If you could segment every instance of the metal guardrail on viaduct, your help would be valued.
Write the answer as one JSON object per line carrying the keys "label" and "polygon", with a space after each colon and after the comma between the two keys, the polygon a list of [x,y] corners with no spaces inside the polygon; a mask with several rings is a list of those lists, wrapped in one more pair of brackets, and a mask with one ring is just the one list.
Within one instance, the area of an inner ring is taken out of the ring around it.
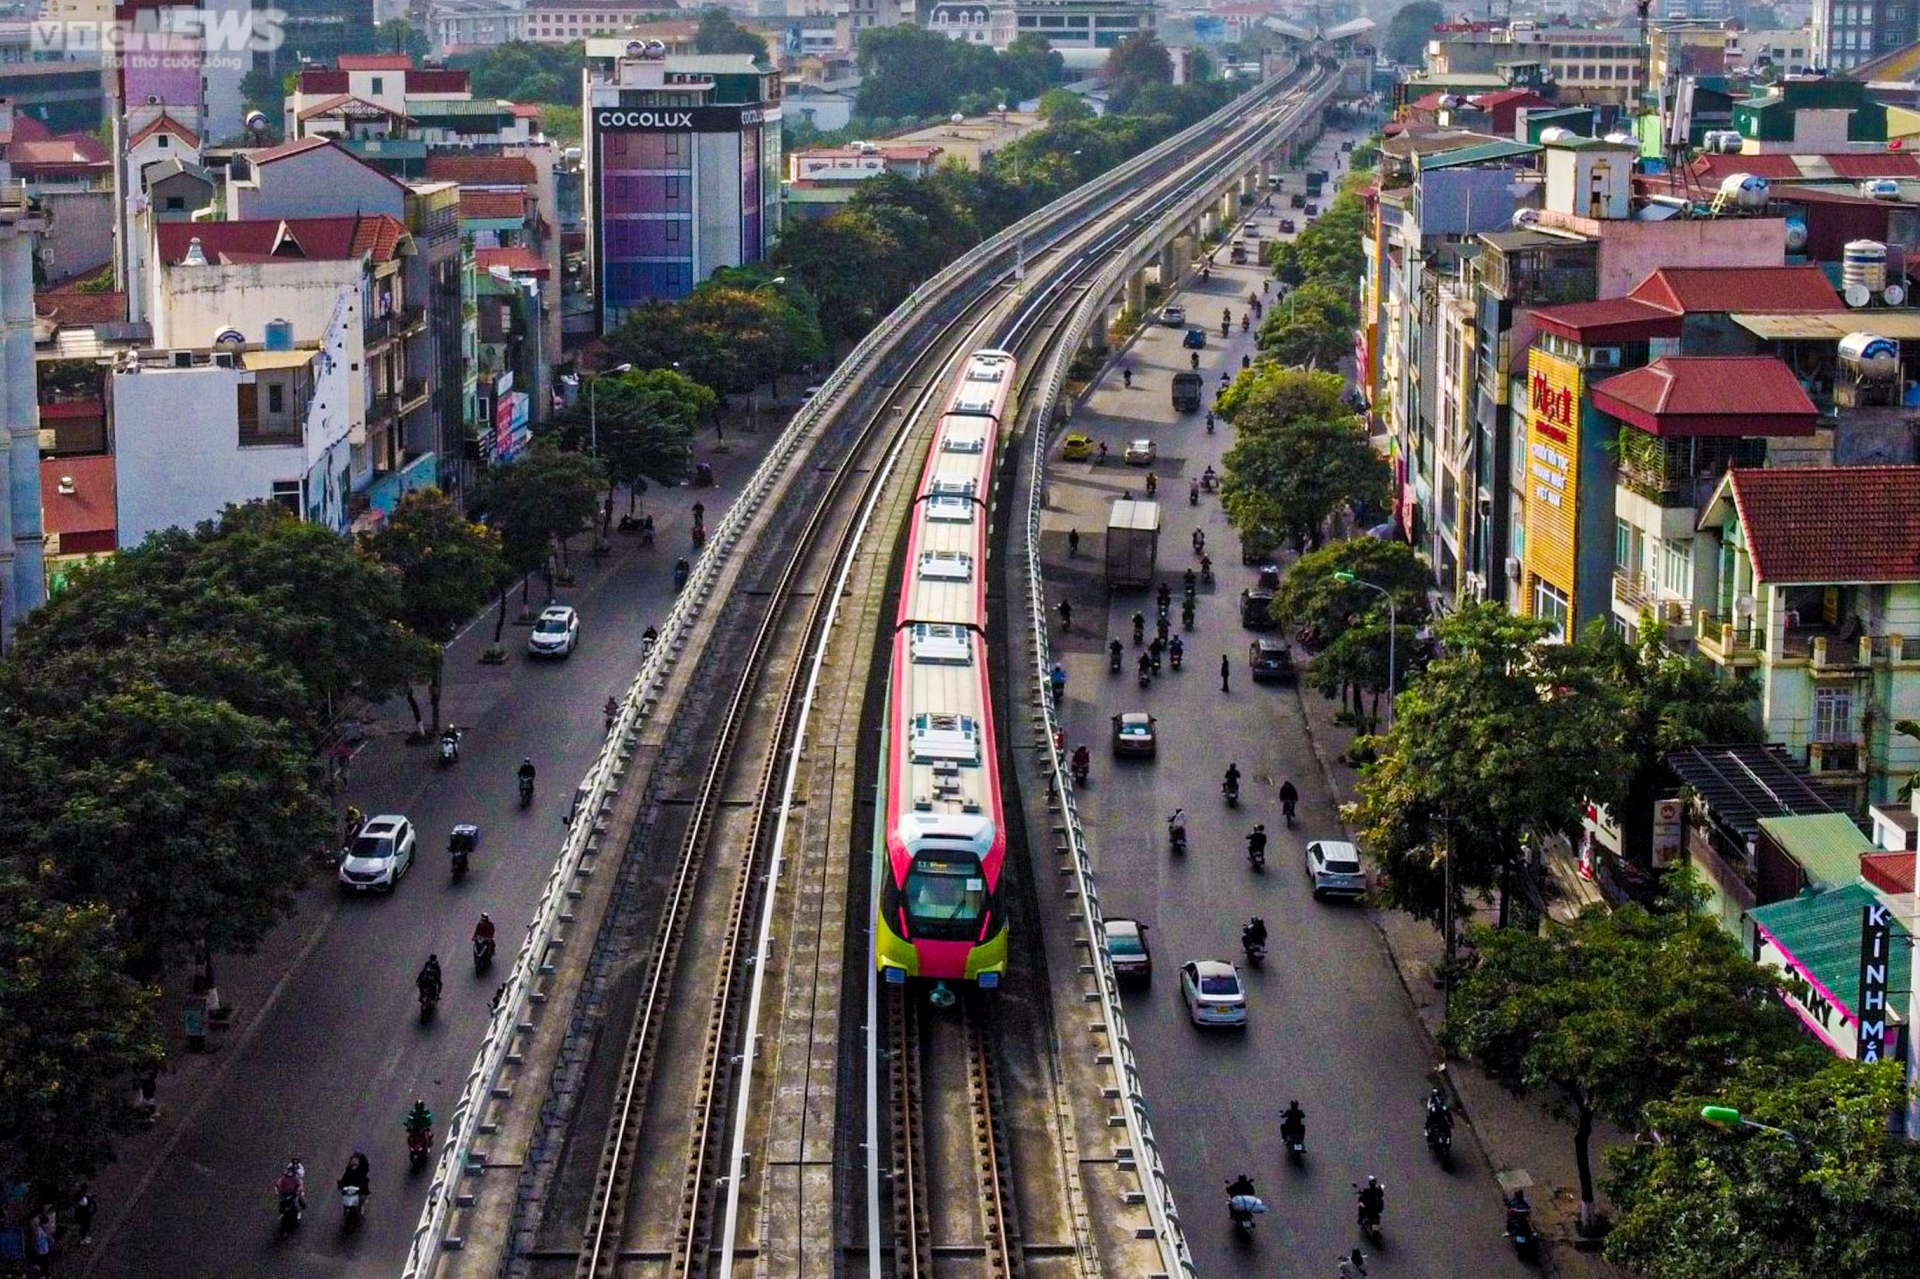
{"label": "metal guardrail on viaduct", "polygon": [[[475,1139],[494,1126],[485,1118],[489,1102],[510,1103],[502,1077],[519,1058],[531,1008],[546,998],[537,981],[550,971],[560,926],[571,921],[583,861],[597,848],[603,816],[624,777],[639,728],[654,715],[660,690],[682,654],[693,624],[707,607],[721,569],[749,530],[783,471],[816,440],[842,400],[885,358],[950,318],[957,307],[1005,281],[1022,253],[1046,246],[1095,217],[1111,198],[1290,89],[1308,87],[1308,99],[1268,129],[1247,149],[1257,156],[1281,140],[1331,97],[1336,78],[1319,72],[1295,73],[1265,83],[1203,120],[983,242],[928,280],[863,340],[773,443],[693,566],[692,576],[659,628],[660,638],[630,684],[608,739],[578,788],[577,816],[565,837],[445,1130],[445,1136],[402,1273],[403,1279],[429,1279],[444,1251],[461,1245],[449,1234],[462,1180],[484,1170],[475,1160]],[[1149,1125],[1107,957],[1099,963],[1102,1010],[1116,1046],[1115,1069],[1126,1105],[1128,1139],[1146,1156],[1142,1185],[1170,1273],[1194,1273]],[[1065,365],[1113,294],[1148,255],[1137,249],[1109,269],[1081,303],[1070,340],[1061,344],[1047,384],[1044,423],[1063,382]],[[1158,244],[1170,228],[1186,225],[1233,180],[1232,165],[1222,165],[1221,186],[1197,195],[1186,210],[1165,217],[1136,244]],[[1100,938],[1098,902],[1077,813],[1069,825],[1081,872],[1086,926]],[[1062,794],[1069,794],[1058,757],[1050,761]],[[1045,616],[1043,596],[1034,595],[1036,616]],[[1035,626],[1044,661],[1045,627]]]}

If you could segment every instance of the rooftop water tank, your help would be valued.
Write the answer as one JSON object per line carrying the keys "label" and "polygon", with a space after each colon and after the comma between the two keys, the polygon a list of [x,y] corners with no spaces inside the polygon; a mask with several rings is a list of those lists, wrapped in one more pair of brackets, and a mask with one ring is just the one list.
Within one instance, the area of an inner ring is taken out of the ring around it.
{"label": "rooftop water tank", "polygon": [[1804,251],[1808,240],[1808,228],[1803,217],[1791,216],[1785,220],[1785,245],[1787,253],[1800,253]]}
{"label": "rooftop water tank", "polygon": [[1860,185],[1860,195],[1870,198],[1885,200],[1898,200],[1901,195],[1901,185],[1897,180],[1889,178],[1864,180]]}
{"label": "rooftop water tank", "polygon": [[1770,191],[1770,185],[1766,179],[1745,173],[1731,174],[1722,181],[1718,189],[1722,200],[1744,210],[1759,209],[1766,204]]}
{"label": "rooftop water tank", "polygon": [[1858,284],[1874,294],[1882,293],[1887,283],[1887,248],[1884,243],[1870,240],[1856,240],[1846,244],[1843,249],[1842,276],[1843,288]]}
{"label": "rooftop water tank", "polygon": [[1539,140],[1542,144],[1548,144],[1566,141],[1576,136],[1572,130],[1558,126],[1552,126],[1542,131]]}
{"label": "rooftop water tank", "polygon": [[1878,382],[1895,380],[1900,374],[1900,351],[1897,343],[1883,336],[1857,331],[1845,335],[1838,344],[1838,352],[1842,367],[1861,380]]}
{"label": "rooftop water tank", "polygon": [[294,347],[294,332],[292,323],[284,319],[274,319],[267,322],[264,331],[264,348],[269,351],[291,351]]}

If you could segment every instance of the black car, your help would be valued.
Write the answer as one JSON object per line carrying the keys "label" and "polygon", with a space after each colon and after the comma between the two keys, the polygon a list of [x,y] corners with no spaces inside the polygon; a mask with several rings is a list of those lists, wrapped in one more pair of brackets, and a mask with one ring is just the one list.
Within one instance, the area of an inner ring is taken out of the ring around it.
{"label": "black car", "polygon": [[1298,677],[1290,647],[1284,641],[1269,637],[1261,637],[1250,643],[1249,658],[1251,678],[1256,682],[1294,683]]}
{"label": "black car", "polygon": [[1258,587],[1244,590],[1241,595],[1241,614],[1243,626],[1248,629],[1261,631],[1274,629],[1278,624],[1273,617],[1271,610],[1274,594],[1272,590]]}
{"label": "black car", "polygon": [[1189,327],[1186,331],[1183,338],[1183,347],[1195,350],[1206,348],[1207,336],[1205,329],[1197,327]]}

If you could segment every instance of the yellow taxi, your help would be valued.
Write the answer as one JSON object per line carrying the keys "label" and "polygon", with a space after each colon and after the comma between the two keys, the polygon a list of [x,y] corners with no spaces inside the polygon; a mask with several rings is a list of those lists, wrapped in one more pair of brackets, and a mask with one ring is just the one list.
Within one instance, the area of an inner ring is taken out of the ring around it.
{"label": "yellow taxi", "polygon": [[1069,461],[1082,461],[1091,459],[1095,451],[1095,443],[1091,436],[1083,432],[1072,432],[1065,437],[1062,447],[1062,458]]}

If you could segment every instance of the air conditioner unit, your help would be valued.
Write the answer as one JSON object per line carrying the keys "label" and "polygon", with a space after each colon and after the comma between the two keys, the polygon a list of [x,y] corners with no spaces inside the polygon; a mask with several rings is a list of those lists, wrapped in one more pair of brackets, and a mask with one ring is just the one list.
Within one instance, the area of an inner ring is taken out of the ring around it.
{"label": "air conditioner unit", "polygon": [[1620,350],[1616,347],[1597,347],[1590,348],[1588,362],[1591,367],[1618,367],[1620,362]]}
{"label": "air conditioner unit", "polygon": [[1520,558],[1516,556],[1508,556],[1505,560],[1505,568],[1506,576],[1511,580],[1517,581],[1520,579],[1522,566]]}
{"label": "air conditioner unit", "polygon": [[231,369],[236,367],[235,356],[231,351],[216,351],[212,358],[214,365],[221,368]]}

